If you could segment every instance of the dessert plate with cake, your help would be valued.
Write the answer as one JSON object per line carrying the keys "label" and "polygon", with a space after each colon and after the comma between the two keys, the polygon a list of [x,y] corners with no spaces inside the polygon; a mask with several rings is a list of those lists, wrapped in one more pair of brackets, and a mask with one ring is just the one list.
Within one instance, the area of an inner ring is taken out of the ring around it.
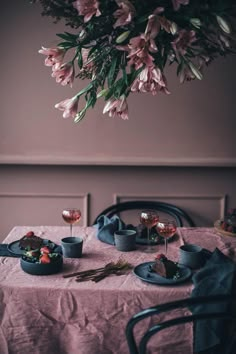
{"label": "dessert plate with cake", "polygon": [[158,254],[154,261],[146,262],[139,265],[135,267],[133,271],[136,276],[143,281],[159,285],[173,285],[181,283],[191,278],[192,272],[190,268],[181,265],[177,263],[172,261],[162,254]]}
{"label": "dessert plate with cake", "polygon": [[47,246],[48,247],[52,250],[57,253],[61,253],[61,247],[51,241],[47,239],[44,239],[36,235],[35,235],[33,231],[28,231],[21,239],[11,242],[13,243],[8,244],[7,248],[11,253],[20,257],[21,256],[27,251],[38,249],[39,249],[43,246]]}

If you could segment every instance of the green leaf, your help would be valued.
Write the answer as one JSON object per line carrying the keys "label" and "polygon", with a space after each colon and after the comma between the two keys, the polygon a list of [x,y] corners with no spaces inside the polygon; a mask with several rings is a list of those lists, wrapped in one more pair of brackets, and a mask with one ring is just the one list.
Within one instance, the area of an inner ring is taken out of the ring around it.
{"label": "green leaf", "polygon": [[75,42],[75,40],[77,37],[78,36],[72,35],[70,34],[66,32],[67,33],[61,34],[56,34],[57,36],[67,41],[70,41]]}
{"label": "green leaf", "polygon": [[78,54],[78,65],[81,70],[83,66],[83,59],[81,51],[79,51]]}
{"label": "green leaf", "polygon": [[128,87],[128,78],[125,67],[122,68],[123,78],[125,83]]}
{"label": "green leaf", "polygon": [[116,71],[118,58],[119,57],[115,56],[112,61],[108,75],[107,83],[108,81],[108,87],[111,87],[115,80],[116,76]]}
{"label": "green leaf", "polygon": [[69,48],[67,49],[72,48],[76,46],[71,42],[61,42],[56,46],[58,47]]}
{"label": "green leaf", "polygon": [[77,95],[79,97],[93,88],[93,82],[90,82],[85,88],[80,91]]}

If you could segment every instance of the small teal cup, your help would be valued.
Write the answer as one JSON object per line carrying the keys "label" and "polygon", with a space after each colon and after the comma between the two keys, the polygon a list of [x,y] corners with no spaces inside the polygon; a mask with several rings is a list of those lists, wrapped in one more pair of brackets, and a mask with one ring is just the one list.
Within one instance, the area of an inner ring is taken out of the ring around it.
{"label": "small teal cup", "polygon": [[78,258],[82,257],[83,241],[84,240],[80,237],[66,237],[62,239],[61,240],[61,244],[63,256],[66,258]]}
{"label": "small teal cup", "polygon": [[132,251],[136,249],[136,234],[137,234],[135,230],[129,230],[128,229],[124,230],[117,231],[114,233],[115,245],[117,250],[124,252]]}
{"label": "small teal cup", "polygon": [[179,256],[179,263],[183,265],[192,269],[196,269],[200,268],[203,264],[205,259],[202,247],[199,246],[194,244],[185,244],[180,247]]}

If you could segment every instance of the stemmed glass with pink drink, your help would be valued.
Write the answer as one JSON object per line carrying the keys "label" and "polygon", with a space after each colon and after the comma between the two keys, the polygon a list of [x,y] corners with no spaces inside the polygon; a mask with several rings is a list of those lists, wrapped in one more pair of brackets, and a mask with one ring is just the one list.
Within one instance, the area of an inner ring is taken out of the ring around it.
{"label": "stemmed glass with pink drink", "polygon": [[159,219],[159,217],[156,211],[154,210],[142,210],[140,214],[140,221],[142,225],[146,226],[147,230],[147,248],[144,249],[144,252],[149,253],[157,252],[156,251],[154,247],[152,247],[151,242],[150,232],[151,228],[155,226],[157,223]]}
{"label": "stemmed glass with pink drink", "polygon": [[72,226],[77,223],[78,223],[81,217],[81,211],[79,209],[75,208],[64,208],[62,212],[62,216],[65,222],[69,224],[70,224],[70,235],[72,238]]}
{"label": "stemmed glass with pink drink", "polygon": [[157,232],[160,236],[164,238],[165,244],[165,256],[167,257],[168,239],[169,238],[173,236],[176,233],[177,227],[175,220],[167,219],[162,219],[157,222],[156,227]]}

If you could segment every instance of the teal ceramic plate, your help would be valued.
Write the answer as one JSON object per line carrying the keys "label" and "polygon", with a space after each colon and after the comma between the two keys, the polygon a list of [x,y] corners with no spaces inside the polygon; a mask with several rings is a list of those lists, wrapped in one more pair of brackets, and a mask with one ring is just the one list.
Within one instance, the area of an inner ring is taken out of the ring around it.
{"label": "teal ceramic plate", "polygon": [[182,283],[190,279],[192,272],[190,268],[180,265],[178,265],[179,269],[180,277],[176,279],[168,279],[160,276],[154,272],[150,272],[150,267],[156,263],[152,261],[153,262],[149,262],[143,263],[139,265],[134,268],[133,272],[137,277],[143,281],[154,284],[159,285],[176,285],[180,283]]}
{"label": "teal ceramic plate", "polygon": [[[15,255],[20,257],[21,256],[25,253],[25,250],[20,248],[19,245],[20,240],[16,240],[9,244],[8,245],[7,247],[9,251],[10,252]],[[43,244],[44,246],[48,246],[54,251],[52,252],[58,253],[62,253],[61,248],[61,246],[59,246],[51,241],[47,239],[45,239],[43,240]]]}

